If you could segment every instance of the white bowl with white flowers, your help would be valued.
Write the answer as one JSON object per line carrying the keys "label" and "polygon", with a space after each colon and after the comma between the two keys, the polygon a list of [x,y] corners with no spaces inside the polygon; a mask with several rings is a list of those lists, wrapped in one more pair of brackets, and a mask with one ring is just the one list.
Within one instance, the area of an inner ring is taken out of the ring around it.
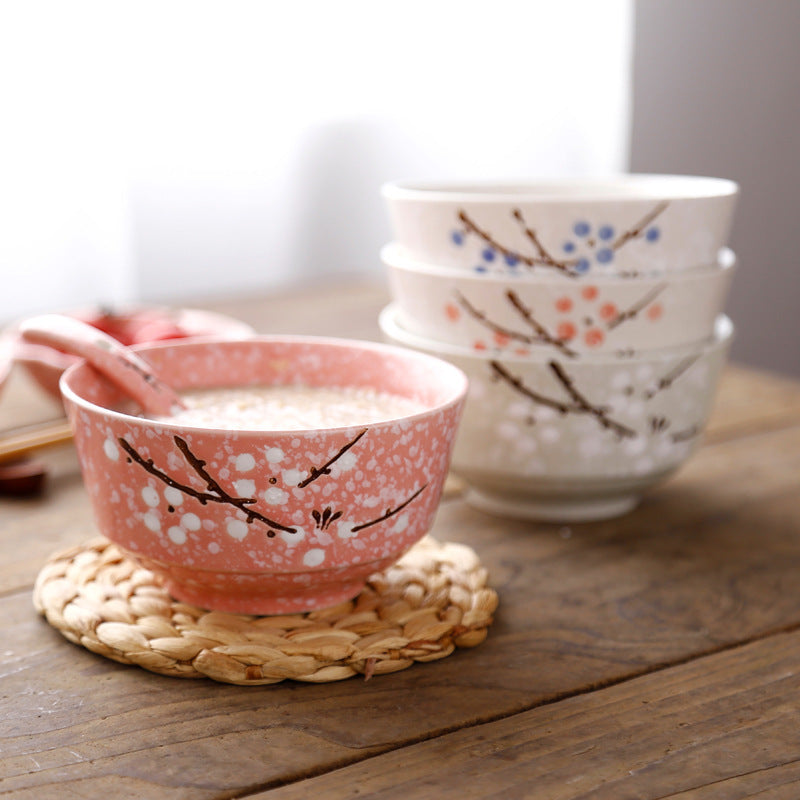
{"label": "white bowl with white flowers", "polygon": [[734,334],[730,318],[719,315],[712,336],[700,344],[646,351],[626,356],[588,355],[572,360],[549,348],[522,356],[499,350],[476,351],[412,334],[402,327],[397,306],[392,303],[380,313],[380,327],[389,341],[439,356],[461,368],[469,378],[470,387],[453,454],[452,469],[468,483],[467,501],[489,512],[532,519],[569,522],[602,519],[624,514],[636,506],[644,492],[677,470],[698,446],[709,417],[717,385]]}

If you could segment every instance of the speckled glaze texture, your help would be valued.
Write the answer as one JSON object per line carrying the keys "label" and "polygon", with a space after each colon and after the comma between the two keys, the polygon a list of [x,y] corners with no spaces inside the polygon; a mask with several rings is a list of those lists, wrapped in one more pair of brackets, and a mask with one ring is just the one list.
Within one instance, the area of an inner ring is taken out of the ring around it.
{"label": "speckled glaze texture", "polygon": [[732,336],[732,324],[725,316],[718,318],[715,337],[700,345],[649,352],[630,358],[585,356],[573,362],[557,354],[535,358],[509,356],[500,352],[475,354],[463,348],[448,347],[404,333],[391,306],[381,315],[381,327],[390,340],[436,354],[459,366],[469,377],[470,387],[453,459],[453,470],[469,481],[475,505],[538,519],[580,520],[615,516],[635,506],[643,491],[677,469],[697,447],[705,427]]}
{"label": "speckled glaze texture", "polygon": [[738,192],[737,184],[722,179],[663,175],[623,175],[605,179],[555,180],[546,182],[495,184],[445,184],[397,182],[382,187],[395,239],[407,256],[428,263],[483,273],[560,272],[579,278],[608,274],[635,276],[652,272],[666,272],[713,264],[720,248],[726,245]]}
{"label": "speckled glaze texture", "polygon": [[176,426],[113,411],[122,401],[114,388],[85,364],[70,368],[61,383],[85,481],[101,532],[162,576],[175,597],[209,608],[256,614],[286,613],[331,605],[356,595],[370,573],[394,562],[429,530],[438,506],[466,390],[464,373],[441,360],[386,346],[336,340],[262,337],[245,341],[185,342],[136,349],[177,389],[257,385],[364,386],[418,400],[427,410],[406,418],[336,429],[280,432],[231,431]]}

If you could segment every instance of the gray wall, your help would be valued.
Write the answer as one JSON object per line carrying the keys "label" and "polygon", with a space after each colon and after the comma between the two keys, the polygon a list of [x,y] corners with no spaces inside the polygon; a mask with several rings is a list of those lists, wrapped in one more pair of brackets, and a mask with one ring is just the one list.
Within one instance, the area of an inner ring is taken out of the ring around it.
{"label": "gray wall", "polygon": [[732,357],[738,362],[800,376],[800,211],[800,0],[637,0],[635,7],[634,79],[631,171],[712,175],[734,179],[742,187],[731,242],[740,259],[727,309],[737,328]]}

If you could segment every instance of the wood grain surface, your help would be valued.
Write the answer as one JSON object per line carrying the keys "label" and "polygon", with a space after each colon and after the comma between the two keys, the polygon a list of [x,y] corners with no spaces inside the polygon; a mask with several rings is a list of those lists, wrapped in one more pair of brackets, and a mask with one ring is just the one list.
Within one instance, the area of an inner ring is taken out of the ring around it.
{"label": "wood grain surface", "polygon": [[[456,491],[441,506],[432,534],[439,539],[466,543],[478,552],[501,601],[486,643],[391,675],[319,685],[287,683],[257,688],[163,677],[103,659],[62,639],[31,607],[31,586],[46,556],[96,533],[71,447],[46,451],[52,474],[43,498],[0,498],[0,797],[81,798],[401,797],[666,798],[800,797],[800,736],[797,722],[800,639],[800,383],[734,366],[726,371],[704,445],[672,479],[648,493],[639,509],[617,520],[571,526],[535,524],[486,515],[464,504]],[[386,297],[382,287],[325,288],[215,308],[245,318],[258,329],[378,338],[376,316]],[[0,428],[33,413],[24,377],[16,374],[0,401]],[[33,410],[53,414],[47,402]]]}
{"label": "wood grain surface", "polygon": [[581,694],[495,722],[479,725],[370,759],[344,770],[253,796],[262,800],[291,800],[316,796],[336,800],[357,796],[385,800],[413,797],[462,798],[506,798],[539,797],[551,800],[646,798],[706,800],[800,796],[800,733],[795,696],[800,692],[800,633],[782,634],[599,691]]}

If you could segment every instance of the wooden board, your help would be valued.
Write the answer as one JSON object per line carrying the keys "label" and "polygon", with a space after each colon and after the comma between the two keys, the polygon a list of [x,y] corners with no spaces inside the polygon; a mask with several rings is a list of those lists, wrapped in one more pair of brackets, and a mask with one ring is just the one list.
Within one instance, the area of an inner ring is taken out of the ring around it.
{"label": "wooden board", "polygon": [[[247,797],[273,789],[275,796],[349,796],[366,774],[378,796],[394,797],[394,785],[405,787],[404,797],[445,795],[501,797],[697,798],[742,797],[764,790],[766,797],[796,798],[800,743],[783,726],[798,692],[793,677],[798,660],[800,536],[800,383],[732,366],[726,371],[705,444],[674,477],[648,494],[640,507],[619,520],[571,526],[535,524],[490,516],[467,507],[454,491],[441,507],[433,532],[439,539],[465,542],[479,553],[500,596],[499,613],[483,646],[391,675],[332,684],[278,684],[257,689],[167,678],[116,664],[70,644],[34,613],[29,592],[39,568],[51,552],[79,542],[96,532],[71,447],[50,451],[51,481],[43,499],[0,500],[0,677],[0,796],[68,800],[73,797],[202,798]],[[385,297],[381,287],[367,287],[332,298],[324,286],[312,292],[224,307],[263,330],[377,337],[376,315]],[[31,411],[14,389],[0,399],[0,421]],[[672,724],[671,709],[690,722],[688,730]]]}
{"label": "wooden board", "polygon": [[[109,774],[151,781],[136,787],[137,796],[179,797],[188,785],[198,792],[210,764],[215,765],[208,796],[267,783],[290,781],[417,741],[605,686],[800,624],[800,595],[794,589],[800,569],[796,484],[788,477],[800,468],[800,427],[783,432],[710,446],[698,454],[693,474],[686,475],[637,512],[615,522],[566,528],[505,521],[452,502],[441,509],[434,533],[478,548],[502,600],[498,615],[485,645],[433,665],[422,665],[366,683],[359,680],[323,686],[275,686],[264,690],[211,687],[203,681],[190,684],[120,666],[68,644],[32,613],[27,590],[0,600],[0,617],[16,621],[10,638],[22,643],[0,658],[7,697],[29,697],[16,728],[9,730],[9,715],[0,724],[5,760],[17,773],[0,787],[45,789],[63,781],[78,781],[83,791],[101,791]],[[735,463],[745,450],[763,478],[754,482],[748,470],[732,471],[731,484],[714,479],[713,465]],[[166,756],[181,767],[181,780],[144,768]],[[45,707],[48,711],[39,730],[23,720]]]}
{"label": "wooden board", "polygon": [[773,430],[800,423],[800,400],[797,381],[774,374],[732,364],[723,373],[714,408],[705,436],[706,441],[713,442],[768,430]]}
{"label": "wooden board", "polygon": [[654,800],[735,800],[739,798],[797,798],[800,794],[800,737],[796,698],[800,692],[800,634],[794,631],[595,692],[583,694],[499,721],[445,735],[433,742],[414,745],[302,783],[249,796],[254,800],[288,800],[315,797],[337,800],[358,796],[378,800],[406,800],[410,798],[546,798],[552,800],[647,798]]}

